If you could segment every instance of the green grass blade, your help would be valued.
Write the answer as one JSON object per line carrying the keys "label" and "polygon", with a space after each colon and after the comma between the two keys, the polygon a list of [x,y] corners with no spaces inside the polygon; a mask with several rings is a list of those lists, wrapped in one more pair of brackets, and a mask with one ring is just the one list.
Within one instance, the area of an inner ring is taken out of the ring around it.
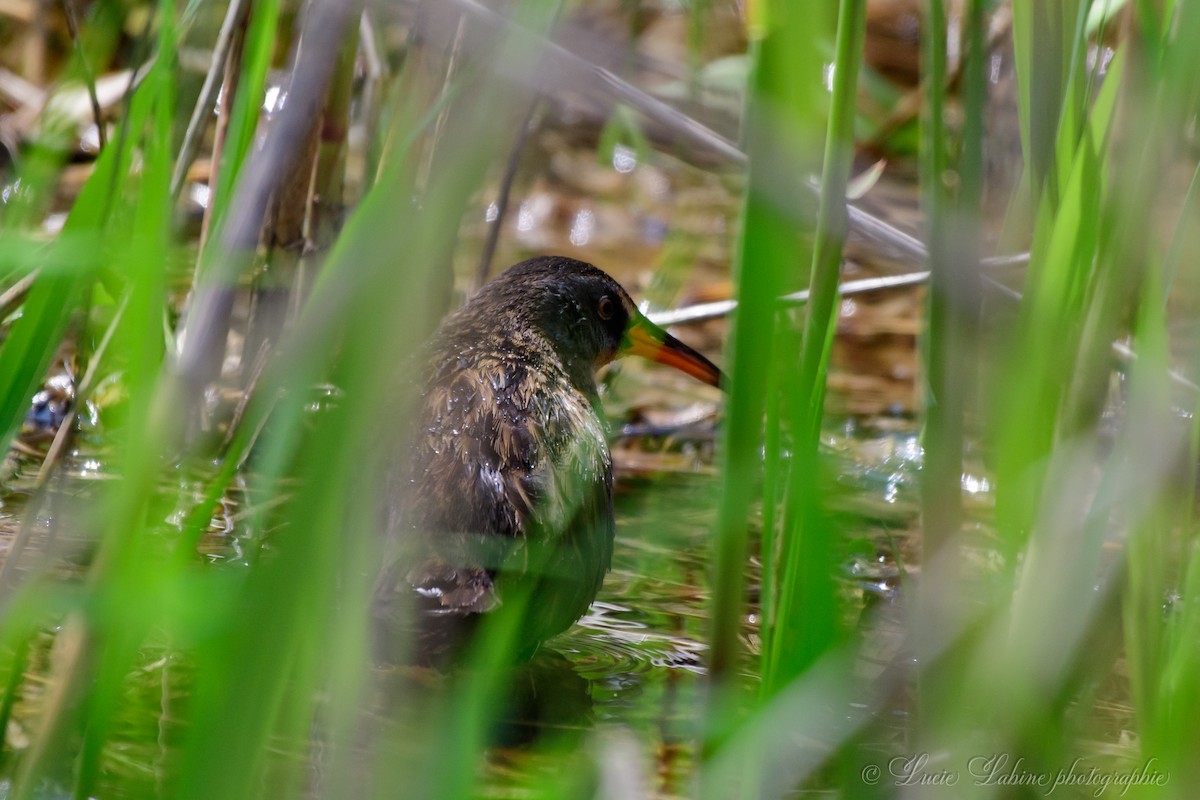
{"label": "green grass blade", "polygon": [[820,425],[823,418],[826,377],[835,328],[843,245],[848,229],[846,195],[854,149],[854,129],[859,67],[862,55],[866,8],[861,0],[844,0],[839,5],[831,105],[825,141],[820,198],[810,280],[810,299],[806,307],[797,395],[791,397],[791,416],[795,452],[789,503],[789,519],[781,549],[780,596],[774,636],[767,644],[765,688],[769,694],[806,668],[836,641],[840,626],[834,577],[836,569],[834,527],[821,520],[816,482]]}

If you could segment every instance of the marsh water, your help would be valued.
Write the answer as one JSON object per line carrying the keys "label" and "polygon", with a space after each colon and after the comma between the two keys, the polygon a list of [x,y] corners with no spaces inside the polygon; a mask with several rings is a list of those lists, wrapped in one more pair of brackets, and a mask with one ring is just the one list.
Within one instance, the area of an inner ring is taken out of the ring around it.
{"label": "marsh water", "polygon": [[[518,788],[559,767],[539,746],[545,738],[602,741],[634,751],[655,796],[686,795],[700,715],[708,636],[708,564],[716,480],[712,467],[712,429],[702,426],[668,434],[622,436],[616,440],[618,536],[613,568],[589,613],[570,630],[549,642],[516,681],[537,701],[518,702],[506,716],[506,731],[499,734],[487,768],[493,797],[522,796]],[[848,426],[827,434],[827,453],[836,481],[838,523],[852,539],[841,576],[854,614],[896,603],[906,559],[916,555],[916,476],[921,454],[913,426],[890,419],[886,431]],[[163,773],[187,731],[183,722],[190,692],[189,654],[163,637],[161,646],[144,648],[126,686],[116,734],[105,755],[100,797],[161,796]],[[247,549],[262,546],[260,534],[241,525],[250,497],[227,496],[199,550],[213,570],[245,570]],[[55,630],[46,630],[27,656],[25,683],[8,724],[8,743],[17,751],[28,745],[55,652]],[[68,529],[44,511],[29,546],[54,553],[56,580],[77,581],[90,557],[88,542],[73,540]],[[96,481],[107,480],[102,459],[78,453],[60,490],[67,519],[72,518]],[[20,459],[4,500],[4,527],[10,544],[22,526],[23,487],[37,463]],[[746,691],[756,686],[757,618],[752,604],[743,626]],[[901,654],[895,635],[869,654],[880,669]],[[303,757],[309,742],[278,742],[278,757]],[[759,562],[756,554],[746,566],[752,597],[758,592]],[[46,797],[70,795],[67,789],[47,787]],[[987,488],[974,493],[986,505]]]}

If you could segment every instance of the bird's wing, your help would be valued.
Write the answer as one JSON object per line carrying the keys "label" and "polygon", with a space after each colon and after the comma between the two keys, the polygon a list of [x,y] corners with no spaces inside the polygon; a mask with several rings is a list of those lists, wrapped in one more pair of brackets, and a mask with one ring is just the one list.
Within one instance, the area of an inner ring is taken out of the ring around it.
{"label": "bird's wing", "polygon": [[585,611],[611,561],[613,531],[611,465],[605,434],[590,402],[559,375],[513,361],[494,360],[471,364],[470,368],[450,372],[428,386],[416,418],[413,456],[398,513],[389,524],[404,553],[386,573],[382,591],[416,590],[415,610],[431,616],[474,616],[522,593],[536,594],[538,610],[528,632],[540,640],[568,626]]}

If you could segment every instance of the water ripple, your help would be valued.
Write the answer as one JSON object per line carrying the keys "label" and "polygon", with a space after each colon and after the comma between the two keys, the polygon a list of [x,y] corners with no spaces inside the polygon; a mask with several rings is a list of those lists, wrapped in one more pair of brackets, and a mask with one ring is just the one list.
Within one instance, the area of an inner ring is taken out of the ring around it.
{"label": "water ripple", "polygon": [[551,647],[570,659],[582,672],[610,675],[615,673],[636,674],[646,673],[655,668],[678,669],[700,674],[705,672],[703,655],[708,646],[691,639],[658,631],[628,616],[634,613],[628,607],[606,602],[596,602],[570,632],[554,641]]}

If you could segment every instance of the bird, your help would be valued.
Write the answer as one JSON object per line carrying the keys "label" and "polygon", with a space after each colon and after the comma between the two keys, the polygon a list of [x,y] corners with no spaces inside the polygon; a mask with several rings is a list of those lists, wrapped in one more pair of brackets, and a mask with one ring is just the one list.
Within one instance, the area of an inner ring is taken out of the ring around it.
{"label": "bird", "polygon": [[482,620],[506,604],[521,607],[513,656],[526,661],[544,641],[568,628],[587,611],[611,565],[615,534],[612,459],[602,418],[596,372],[621,356],[636,355],[671,366],[715,387],[725,386],[724,375],[709,359],[650,322],[615,279],[593,265],[567,257],[545,255],[515,264],[483,287],[464,305],[445,319],[424,348],[405,458],[396,469],[384,521],[389,548],[375,594],[374,613],[386,636],[396,637],[397,619],[408,617],[417,634],[407,644],[410,662],[438,665],[458,654]]}

